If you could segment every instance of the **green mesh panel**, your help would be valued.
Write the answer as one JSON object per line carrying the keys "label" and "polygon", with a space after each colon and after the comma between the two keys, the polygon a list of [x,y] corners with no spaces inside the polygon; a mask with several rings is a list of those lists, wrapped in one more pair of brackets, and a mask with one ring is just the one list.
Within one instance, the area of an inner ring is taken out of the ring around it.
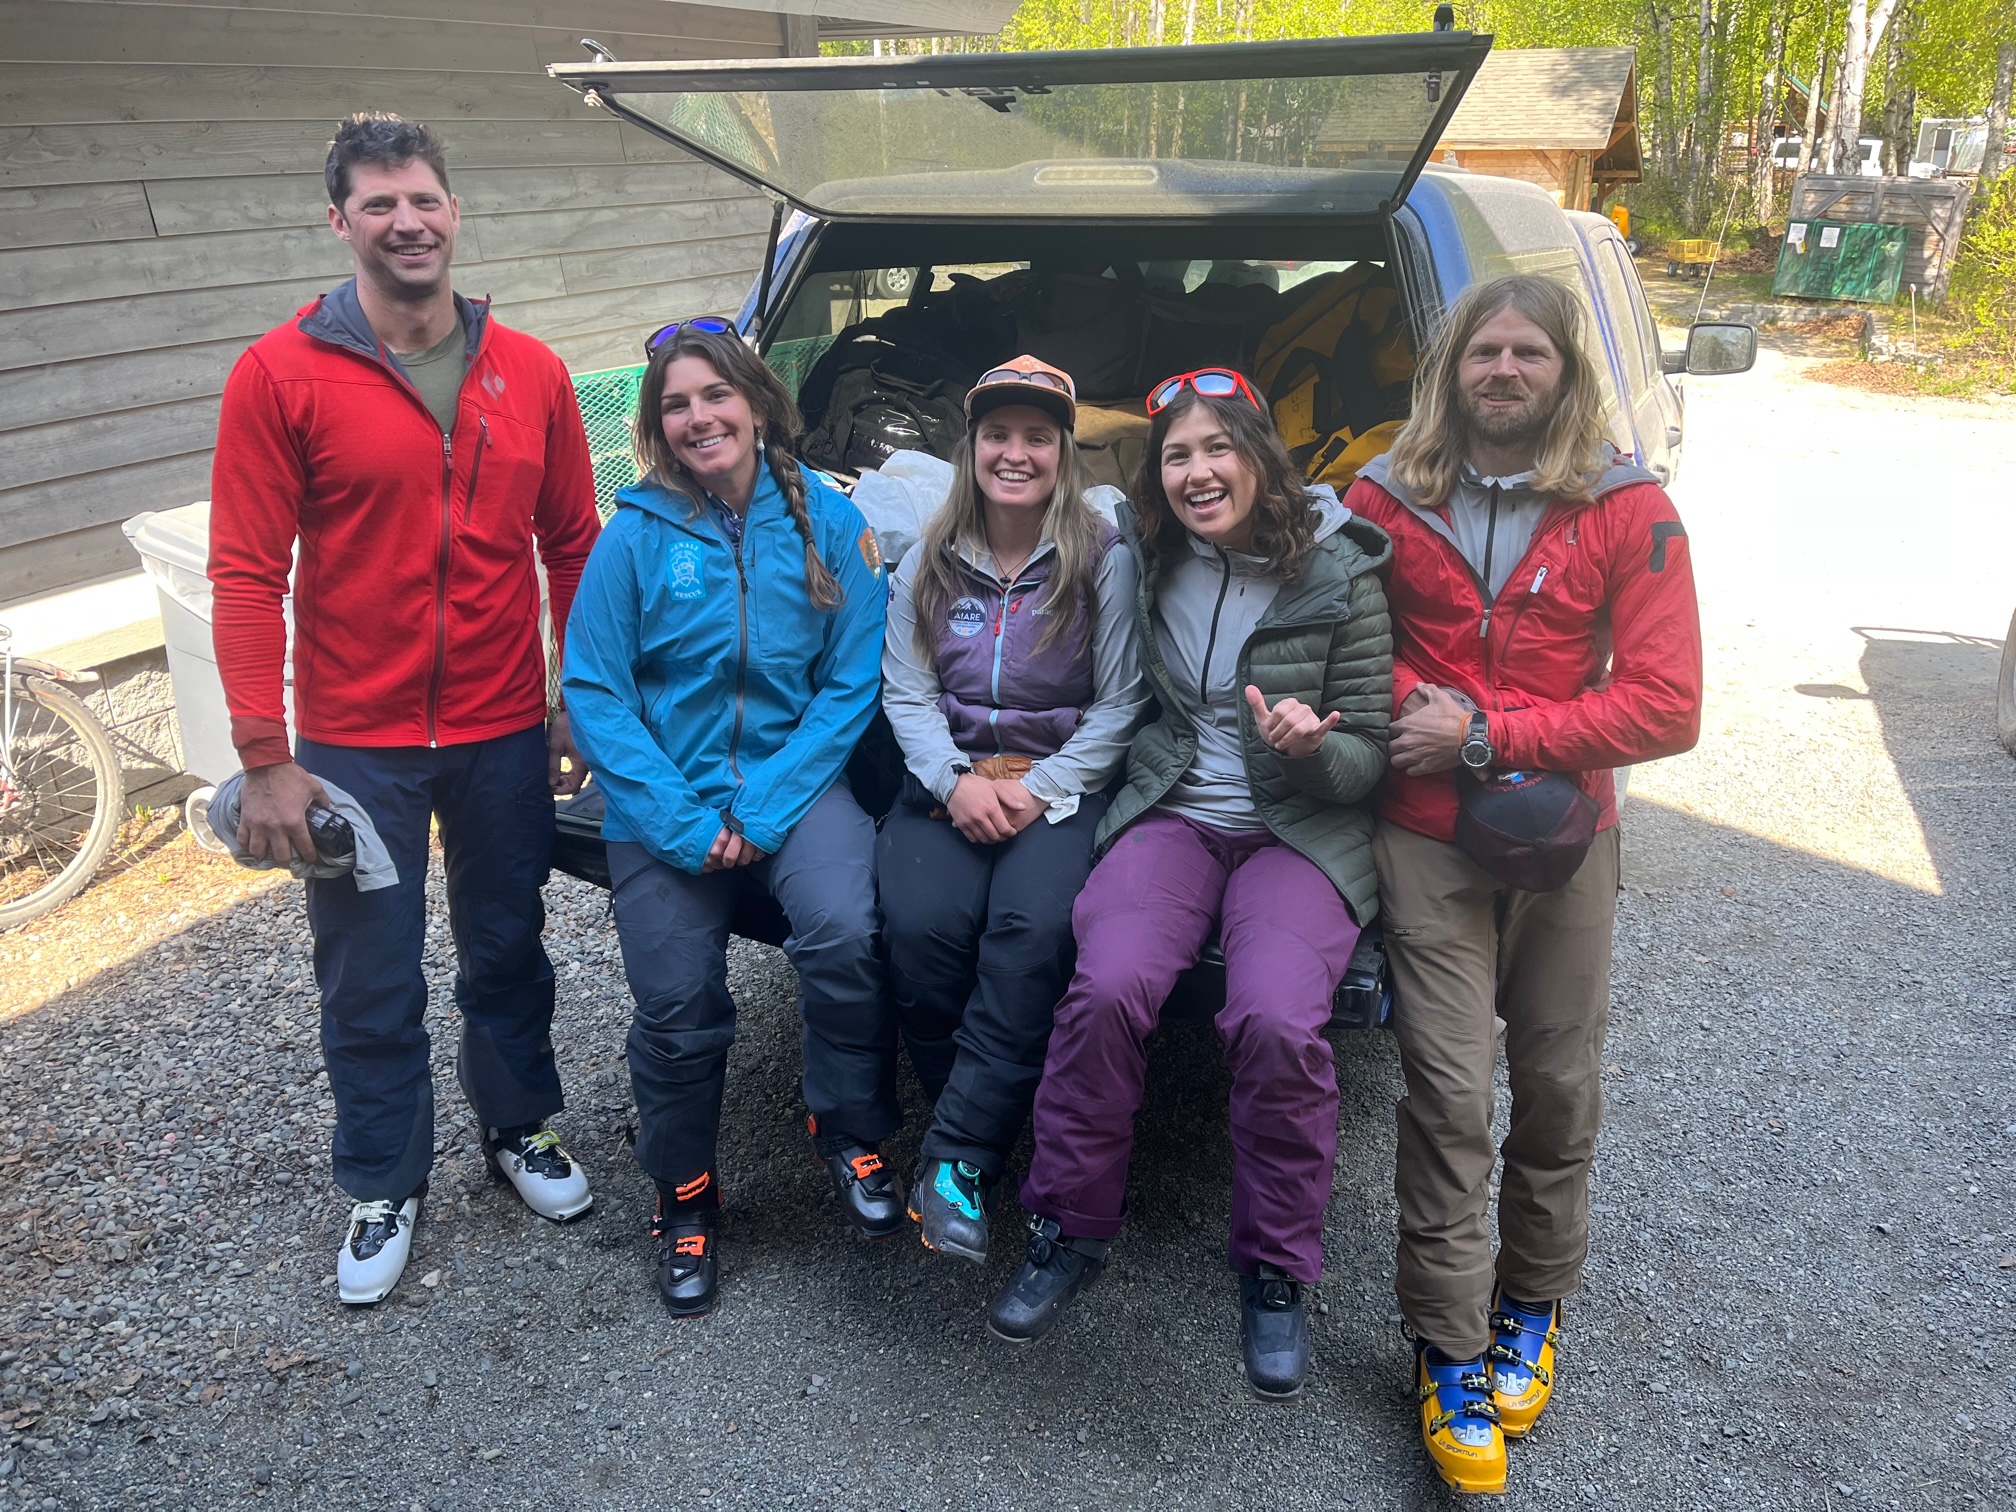
{"label": "green mesh panel", "polygon": [[632,452],[631,431],[645,365],[638,365],[574,375],[573,382],[588,439],[593,466],[597,509],[605,523],[615,510],[615,493],[640,477]]}
{"label": "green mesh panel", "polygon": [[806,338],[781,340],[773,343],[766,355],[767,363],[794,396],[798,395],[811,369],[838,338],[833,334],[825,334]]}

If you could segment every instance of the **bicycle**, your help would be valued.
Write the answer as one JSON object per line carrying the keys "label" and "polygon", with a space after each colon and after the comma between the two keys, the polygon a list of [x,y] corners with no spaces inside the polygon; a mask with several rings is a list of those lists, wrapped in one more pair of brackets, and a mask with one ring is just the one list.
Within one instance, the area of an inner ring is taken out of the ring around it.
{"label": "bicycle", "polygon": [[124,811],[124,779],[116,751],[102,723],[66,684],[76,676],[49,663],[13,654],[11,631],[0,625],[0,932],[36,919],[82,890],[111,849]]}

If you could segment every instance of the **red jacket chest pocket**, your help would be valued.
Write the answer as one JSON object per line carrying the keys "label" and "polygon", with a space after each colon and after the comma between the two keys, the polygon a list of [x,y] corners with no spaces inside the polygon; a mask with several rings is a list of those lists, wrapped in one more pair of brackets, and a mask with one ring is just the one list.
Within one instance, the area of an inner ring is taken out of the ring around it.
{"label": "red jacket chest pocket", "polygon": [[545,460],[544,428],[527,425],[506,412],[478,406],[472,426],[466,419],[458,430],[457,445],[470,448],[468,461],[457,456],[457,524],[472,544],[489,544],[508,550],[522,550],[529,538],[532,513],[543,481]]}
{"label": "red jacket chest pocket", "polygon": [[1595,674],[1606,654],[1607,636],[1598,632],[1607,625],[1607,592],[1602,573],[1588,552],[1573,546],[1558,546],[1535,553],[1522,567],[1502,598],[1512,598],[1506,636],[1497,655],[1504,680],[1552,698],[1570,697]]}

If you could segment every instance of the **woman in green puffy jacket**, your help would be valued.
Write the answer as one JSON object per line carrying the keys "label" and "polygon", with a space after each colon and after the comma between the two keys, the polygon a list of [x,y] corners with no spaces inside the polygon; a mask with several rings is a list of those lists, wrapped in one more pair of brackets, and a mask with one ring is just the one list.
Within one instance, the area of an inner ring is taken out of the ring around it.
{"label": "woman in green puffy jacket", "polygon": [[1226,1004],[1215,1020],[1233,1076],[1229,1126],[1235,1158],[1229,1259],[1240,1278],[1243,1349],[1249,1385],[1270,1399],[1298,1395],[1309,1363],[1302,1288],[1321,1276],[1321,1223],[1334,1169],[1338,1094],[1326,1026],[1338,982],[1378,904],[1366,800],[1385,769],[1393,650],[1380,573],[1391,553],[1387,536],[1304,482],[1245,378],[1213,368],[1166,381],[1150,395],[1151,430],[1126,539],[1140,560],[1137,618],[1144,671],[1162,712],[1131,744],[1125,784],[1099,831],[1097,864],[1073,911],[1079,963],[1057,1018],[1034,1113],[1035,1154],[1020,1195],[1032,1218],[1027,1260],[990,1308],[992,1332],[1015,1343],[1039,1337],[1099,1269],[1124,1212],[1127,1167],[1145,1070],[1144,1043],[1174,982],[1216,933],[1226,961]]}

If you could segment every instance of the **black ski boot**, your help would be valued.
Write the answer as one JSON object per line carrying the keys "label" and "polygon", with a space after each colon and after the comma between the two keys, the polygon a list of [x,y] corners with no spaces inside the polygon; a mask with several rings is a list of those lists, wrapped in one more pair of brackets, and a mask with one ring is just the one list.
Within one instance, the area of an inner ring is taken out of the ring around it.
{"label": "black ski boot", "polygon": [[988,1326],[994,1336],[1012,1344],[1026,1344],[1041,1338],[1052,1328],[1068,1303],[1102,1274],[1110,1242],[1063,1235],[1056,1222],[1031,1215],[1025,1262],[989,1305]]}
{"label": "black ski boot", "polygon": [[989,1238],[988,1213],[993,1194],[992,1184],[985,1182],[979,1169],[966,1161],[932,1160],[924,1162],[911,1189],[910,1217],[919,1223],[923,1245],[931,1250],[985,1265]]}
{"label": "black ski boot", "polygon": [[846,1220],[863,1236],[874,1241],[889,1238],[902,1229],[907,1212],[900,1180],[883,1163],[877,1145],[858,1141],[845,1134],[822,1134],[814,1117],[808,1117],[807,1126],[813,1138],[815,1153],[832,1180]]}
{"label": "black ski boot", "polygon": [[1276,1267],[1261,1264],[1256,1275],[1240,1275],[1242,1353],[1248,1385],[1257,1397],[1267,1401],[1289,1401],[1301,1395],[1310,1364],[1310,1334],[1301,1284]]}
{"label": "black ski boot", "polygon": [[714,1307],[718,1288],[718,1258],[714,1233],[719,1206],[718,1186],[711,1172],[669,1193],[661,1190],[649,1233],[657,1245],[656,1278],[662,1301],[672,1317],[683,1319],[704,1315]]}

